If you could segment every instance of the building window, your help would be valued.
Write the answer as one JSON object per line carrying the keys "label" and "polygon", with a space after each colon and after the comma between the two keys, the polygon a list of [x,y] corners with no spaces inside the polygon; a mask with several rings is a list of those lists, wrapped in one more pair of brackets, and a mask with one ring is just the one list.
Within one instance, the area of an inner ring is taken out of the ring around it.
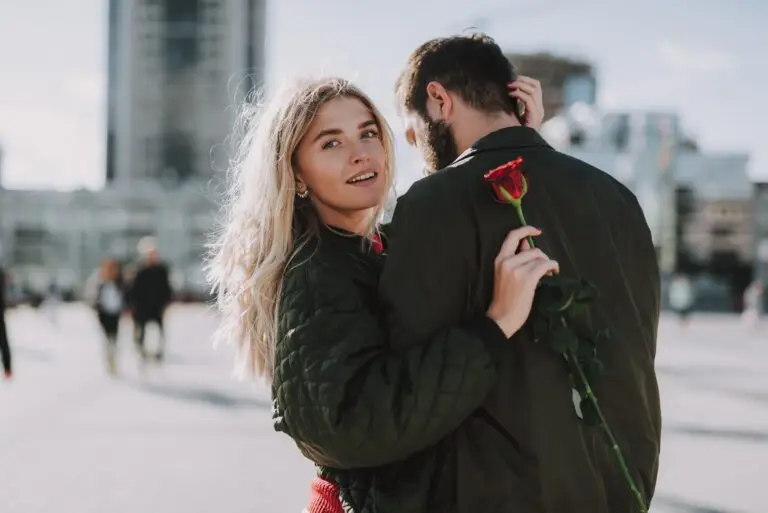
{"label": "building window", "polygon": [[712,237],[716,239],[729,237],[733,235],[733,228],[726,226],[719,225],[721,226],[715,226],[711,229],[711,233]]}
{"label": "building window", "polygon": [[13,261],[23,265],[45,265],[48,253],[48,249],[53,245],[53,236],[46,230],[41,228],[31,227],[19,227],[14,230],[13,253]]}
{"label": "building window", "polygon": [[168,179],[176,181],[184,181],[196,175],[194,140],[193,135],[179,131],[170,131],[163,136],[162,152],[159,156],[162,162],[163,173],[166,174]]}
{"label": "building window", "polygon": [[200,58],[199,23],[201,13],[197,2],[193,2],[189,0],[166,0],[165,7],[166,35],[164,43],[165,47],[163,54],[165,61],[165,69],[170,74],[174,74],[196,66]]}

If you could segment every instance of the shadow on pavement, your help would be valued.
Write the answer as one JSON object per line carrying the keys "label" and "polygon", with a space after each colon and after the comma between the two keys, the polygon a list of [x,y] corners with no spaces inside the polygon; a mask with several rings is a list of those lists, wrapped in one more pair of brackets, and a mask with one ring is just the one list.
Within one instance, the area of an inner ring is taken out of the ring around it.
{"label": "shadow on pavement", "polygon": [[660,512],[667,513],[741,513],[734,510],[728,510],[693,504],[684,500],[667,496],[663,494],[655,496],[652,502],[652,506],[649,513]]}
{"label": "shadow on pavement", "polygon": [[698,367],[694,369],[683,369],[671,366],[657,365],[657,370],[660,375],[665,375],[679,378],[701,389],[733,395],[746,399],[760,402],[761,403],[768,403],[768,393],[758,390],[754,391],[750,390],[746,390],[728,385],[723,385],[711,382],[712,378],[738,376],[742,378],[751,375],[763,376],[765,370],[752,370],[735,367]]}
{"label": "shadow on pavement", "polygon": [[657,373],[676,377],[687,378],[703,378],[724,377],[736,375],[741,376],[752,373],[762,375],[764,371],[757,369],[753,371],[744,368],[740,366],[717,366],[713,365],[707,366],[698,366],[691,368],[683,368],[678,365],[660,364],[656,364]]}
{"label": "shadow on pavement", "polygon": [[164,384],[138,383],[131,383],[131,386],[141,391],[156,395],[178,400],[201,403],[220,408],[230,409],[243,408],[258,408],[260,409],[271,408],[271,402],[248,397],[240,397],[223,393],[219,391],[210,389],[172,386]]}
{"label": "shadow on pavement", "polygon": [[768,433],[764,432],[746,430],[728,429],[713,428],[684,425],[672,425],[665,428],[668,432],[678,433],[687,435],[696,436],[753,442],[768,442]]}
{"label": "shadow on pavement", "polygon": [[165,363],[173,365],[188,366],[199,366],[208,367],[212,365],[213,359],[209,354],[201,354],[192,356],[188,355],[171,354],[173,353],[165,355]]}

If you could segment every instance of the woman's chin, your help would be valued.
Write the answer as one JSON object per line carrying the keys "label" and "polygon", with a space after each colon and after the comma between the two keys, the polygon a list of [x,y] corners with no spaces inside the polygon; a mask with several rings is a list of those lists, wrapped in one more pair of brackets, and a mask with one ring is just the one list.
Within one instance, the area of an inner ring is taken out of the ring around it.
{"label": "woman's chin", "polygon": [[360,191],[356,194],[350,197],[349,205],[351,210],[366,210],[376,208],[385,203],[386,199],[385,190],[368,189],[364,191]]}

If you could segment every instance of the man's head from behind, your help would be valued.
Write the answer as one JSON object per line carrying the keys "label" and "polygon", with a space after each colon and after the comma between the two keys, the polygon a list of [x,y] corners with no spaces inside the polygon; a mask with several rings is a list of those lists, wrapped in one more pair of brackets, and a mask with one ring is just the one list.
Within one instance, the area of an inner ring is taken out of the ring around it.
{"label": "man's head from behind", "polygon": [[410,143],[419,147],[428,166],[434,171],[449,165],[466,146],[465,135],[472,131],[471,125],[484,118],[502,115],[513,115],[516,109],[516,103],[509,95],[507,84],[514,79],[514,68],[497,44],[489,37],[481,34],[434,39],[423,44],[412,53],[405,68],[396,82],[396,95],[398,106],[406,120],[406,134]]}
{"label": "man's head from behind", "polygon": [[139,242],[137,248],[138,252],[142,259],[147,265],[152,266],[159,264],[160,260],[155,237],[144,237]]}

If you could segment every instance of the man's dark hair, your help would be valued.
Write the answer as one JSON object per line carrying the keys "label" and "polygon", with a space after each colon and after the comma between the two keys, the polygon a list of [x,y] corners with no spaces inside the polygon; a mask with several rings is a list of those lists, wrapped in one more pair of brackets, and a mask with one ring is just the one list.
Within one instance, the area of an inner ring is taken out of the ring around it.
{"label": "man's dark hair", "polygon": [[406,67],[397,80],[395,90],[398,106],[408,112],[415,112],[425,118],[427,98],[426,87],[429,82],[437,81],[446,89],[459,95],[463,101],[475,109],[488,113],[504,112],[514,113],[516,102],[509,97],[507,84],[515,78],[515,71],[513,66],[493,39],[484,34],[472,34],[433,39],[423,44],[411,54]]}

